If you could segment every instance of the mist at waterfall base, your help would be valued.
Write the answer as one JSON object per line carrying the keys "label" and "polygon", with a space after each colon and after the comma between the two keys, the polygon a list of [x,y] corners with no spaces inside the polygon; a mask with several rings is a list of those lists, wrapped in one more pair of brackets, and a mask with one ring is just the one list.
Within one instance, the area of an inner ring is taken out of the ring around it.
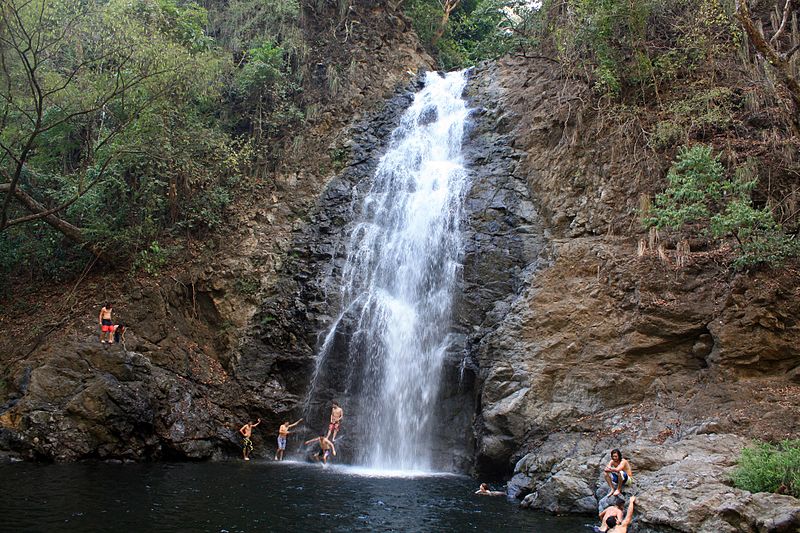
{"label": "mist at waterfall base", "polygon": [[[469,111],[462,97],[467,73],[455,72],[442,76],[431,72],[400,121],[370,183],[356,185],[353,204],[353,219],[345,229],[345,261],[330,284],[336,288],[341,311],[324,337],[307,402],[306,419],[326,418],[331,399],[338,399],[345,410],[345,456],[354,463],[374,468],[410,471],[428,471],[443,466],[434,462],[432,449],[437,436],[438,403],[443,366],[451,348],[452,304],[462,268],[461,211],[469,175],[462,162],[462,140]],[[465,442],[470,429],[467,422],[463,428]]]}
{"label": "mist at waterfall base", "polygon": [[502,498],[473,495],[478,483],[464,476],[438,475],[397,477],[367,476],[340,466],[323,467],[304,463],[242,462],[158,464],[109,464],[105,463],[47,464],[24,463],[0,464],[1,494],[0,532],[141,532],[158,531],[215,532],[301,531],[306,532],[385,531],[405,532],[522,531],[545,533],[583,532],[588,518],[556,517],[519,509]]}

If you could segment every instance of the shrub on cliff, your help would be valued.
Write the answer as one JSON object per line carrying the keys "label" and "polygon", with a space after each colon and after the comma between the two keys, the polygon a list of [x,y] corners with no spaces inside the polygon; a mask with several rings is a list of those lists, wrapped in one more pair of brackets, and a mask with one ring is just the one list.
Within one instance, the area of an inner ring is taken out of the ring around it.
{"label": "shrub on cliff", "polygon": [[732,480],[736,487],[751,492],[765,492],[789,494],[795,497],[800,497],[800,440],[786,440],[777,445],[766,443],[759,443],[743,450],[737,467],[732,476]]}
{"label": "shrub on cliff", "polygon": [[752,164],[744,165],[737,170],[733,177],[729,176],[711,147],[703,145],[681,148],[667,175],[668,187],[661,193],[657,194],[653,205],[645,219],[645,226],[697,232],[721,241],[732,237],[737,242],[739,254],[734,266],[744,267],[763,263],[773,265],[778,264],[787,257],[797,255],[798,243],[784,233],[780,225],[776,223],[768,206],[758,209],[752,204],[751,193],[758,181],[757,172]]}

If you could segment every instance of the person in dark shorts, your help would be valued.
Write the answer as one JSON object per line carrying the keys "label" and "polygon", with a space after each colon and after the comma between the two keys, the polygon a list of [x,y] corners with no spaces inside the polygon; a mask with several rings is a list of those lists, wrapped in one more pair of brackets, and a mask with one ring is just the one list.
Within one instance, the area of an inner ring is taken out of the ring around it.
{"label": "person in dark shorts", "polygon": [[321,460],[325,466],[327,464],[327,460],[330,453],[332,453],[334,457],[336,454],[334,443],[324,436],[321,436],[305,441],[304,445],[308,445],[312,443],[317,442],[320,448],[318,452],[313,456],[315,461],[319,462]]}
{"label": "person in dark shorts", "polygon": [[604,477],[610,489],[611,489],[607,496],[619,495],[623,492],[624,488],[632,483],[632,470],[629,462],[623,456],[619,449],[613,449],[611,452],[611,459],[604,471]]}

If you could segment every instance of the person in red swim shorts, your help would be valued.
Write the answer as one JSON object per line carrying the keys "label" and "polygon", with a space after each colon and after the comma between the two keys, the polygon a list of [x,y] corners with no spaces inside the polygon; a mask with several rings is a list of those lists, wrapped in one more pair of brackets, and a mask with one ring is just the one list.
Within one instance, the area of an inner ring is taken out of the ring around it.
{"label": "person in red swim shorts", "polygon": [[339,405],[337,401],[333,401],[329,427],[328,432],[325,438],[334,441],[336,440],[336,437],[340,428],[340,424],[343,417],[343,409]]}
{"label": "person in red swim shorts", "polygon": [[[113,343],[113,335],[114,331],[113,327],[112,314],[113,303],[107,303],[101,308],[98,319],[101,328],[100,339],[101,343]],[[106,336],[108,340],[105,340]]]}

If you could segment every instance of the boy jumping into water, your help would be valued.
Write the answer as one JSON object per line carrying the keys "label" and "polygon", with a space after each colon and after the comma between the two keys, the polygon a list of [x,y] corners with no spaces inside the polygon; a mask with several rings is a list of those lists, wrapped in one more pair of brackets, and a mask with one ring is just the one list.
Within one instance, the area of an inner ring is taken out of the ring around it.
{"label": "boy jumping into water", "polygon": [[253,450],[253,446],[252,442],[250,438],[252,434],[252,429],[261,423],[260,417],[256,423],[247,423],[241,427],[239,431],[243,436],[243,458],[246,462],[250,460],[249,455]]}
{"label": "boy jumping into water", "polygon": [[290,432],[288,430],[294,427],[304,420],[302,418],[297,421],[291,424],[290,424],[288,420],[283,423],[279,428],[279,435],[277,440],[278,448],[275,456],[275,460],[283,460],[283,458],[287,440],[287,437]]}
{"label": "boy jumping into water", "polygon": [[621,452],[618,448],[611,451],[611,459],[604,471],[604,476],[607,483],[611,490],[607,496],[620,495],[624,487],[630,483],[632,479],[632,473],[630,463],[623,457]]}
{"label": "boy jumping into water", "polygon": [[335,457],[336,453],[334,444],[326,437],[320,436],[304,442],[304,446],[316,442],[319,444],[320,450],[314,456],[315,461],[317,462],[321,459],[324,465],[327,465],[327,458],[331,452]]}
{"label": "boy jumping into water", "polygon": [[[343,417],[343,409],[339,405],[337,401],[333,401],[329,427],[328,432],[325,438],[334,441],[336,440],[336,437],[340,428],[340,424]],[[330,437],[332,432],[332,438]]]}

